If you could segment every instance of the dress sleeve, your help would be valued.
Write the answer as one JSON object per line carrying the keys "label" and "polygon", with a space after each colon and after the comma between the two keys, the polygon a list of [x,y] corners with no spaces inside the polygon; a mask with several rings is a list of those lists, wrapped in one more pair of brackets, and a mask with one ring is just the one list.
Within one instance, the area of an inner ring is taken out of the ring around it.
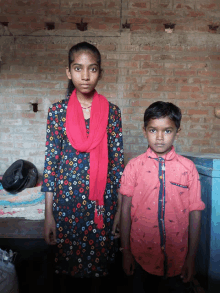
{"label": "dress sleeve", "polygon": [[120,182],[121,178],[124,168],[124,159],[123,144],[122,127],[121,112],[119,108],[117,106],[113,105],[113,107],[110,106],[109,128],[108,130],[110,134],[109,145],[109,163],[112,167],[112,171],[113,179],[116,184],[116,189],[118,190],[120,186]]}
{"label": "dress sleeve", "polygon": [[201,199],[201,186],[198,172],[194,164],[193,165],[192,172],[190,173],[189,180],[189,200],[190,198],[189,206],[189,210],[190,212],[196,210],[203,210],[205,209],[205,205]]}
{"label": "dress sleeve", "polygon": [[46,136],[45,162],[44,166],[43,179],[43,183],[41,189],[42,192],[53,192],[54,190],[55,181],[57,169],[59,165],[62,145],[62,138],[60,134],[59,120],[58,117],[55,104],[49,108],[48,113],[47,123]]}

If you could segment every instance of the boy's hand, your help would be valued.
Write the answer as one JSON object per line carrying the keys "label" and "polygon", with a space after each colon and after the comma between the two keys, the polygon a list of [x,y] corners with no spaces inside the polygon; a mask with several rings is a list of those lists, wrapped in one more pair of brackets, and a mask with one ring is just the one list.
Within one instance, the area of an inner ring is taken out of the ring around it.
{"label": "boy's hand", "polygon": [[122,251],[123,255],[123,260],[122,258],[123,264],[123,269],[126,275],[131,276],[129,275],[133,275],[135,267],[135,264],[133,256],[130,251],[131,250],[125,249]]}
{"label": "boy's hand", "polygon": [[184,283],[186,283],[192,281],[192,279],[195,274],[194,263],[195,263],[194,258],[187,256],[183,267],[182,269],[181,278],[182,278]]}

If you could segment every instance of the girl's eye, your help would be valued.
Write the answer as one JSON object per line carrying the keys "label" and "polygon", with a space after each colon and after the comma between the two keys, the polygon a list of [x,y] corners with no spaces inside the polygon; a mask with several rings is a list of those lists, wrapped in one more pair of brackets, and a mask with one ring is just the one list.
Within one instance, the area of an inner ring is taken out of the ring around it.
{"label": "girl's eye", "polygon": [[93,72],[97,72],[97,68],[96,67],[92,67],[94,68],[91,68],[92,73]]}

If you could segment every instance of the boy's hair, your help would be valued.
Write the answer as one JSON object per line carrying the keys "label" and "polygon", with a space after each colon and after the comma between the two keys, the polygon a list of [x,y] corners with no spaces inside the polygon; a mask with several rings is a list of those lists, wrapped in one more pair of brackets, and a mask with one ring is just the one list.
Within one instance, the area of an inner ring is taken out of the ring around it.
{"label": "boy's hair", "polygon": [[145,110],[144,117],[144,125],[145,131],[148,124],[151,119],[158,119],[167,117],[174,122],[177,129],[177,130],[180,128],[180,124],[182,116],[180,108],[169,102],[158,101],[153,103]]}
{"label": "boy's hair", "polygon": [[[68,63],[69,71],[71,66],[71,65],[74,60],[74,54],[80,52],[80,51],[84,52],[88,51],[95,55],[97,59],[97,63],[98,63],[100,78],[101,76],[101,71],[102,73],[101,64],[101,55],[98,49],[93,45],[89,43],[85,42],[80,42],[82,43],[78,43],[70,48],[68,55]],[[72,80],[69,80],[67,91],[67,96],[70,96],[75,88],[74,83],[73,85]]]}

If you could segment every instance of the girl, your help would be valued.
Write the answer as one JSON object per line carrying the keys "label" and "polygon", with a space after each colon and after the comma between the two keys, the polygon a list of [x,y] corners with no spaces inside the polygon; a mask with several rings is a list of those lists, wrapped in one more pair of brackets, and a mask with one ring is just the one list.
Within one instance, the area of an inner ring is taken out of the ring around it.
{"label": "girl", "polygon": [[102,72],[101,65],[101,55],[97,48],[85,41],[72,47],[69,52],[69,67],[65,70],[69,81],[67,93],[68,98],[54,104],[49,108],[47,124],[45,163],[42,191],[46,192],[45,209],[45,241],[51,245],[56,245],[55,254],[55,261],[56,273],[81,278],[89,278],[102,277],[108,275],[108,266],[115,258],[116,247],[114,241],[116,229],[119,223],[120,213],[120,197],[117,193],[124,166],[121,115],[120,109],[111,103],[103,96],[98,94],[95,89]]}

